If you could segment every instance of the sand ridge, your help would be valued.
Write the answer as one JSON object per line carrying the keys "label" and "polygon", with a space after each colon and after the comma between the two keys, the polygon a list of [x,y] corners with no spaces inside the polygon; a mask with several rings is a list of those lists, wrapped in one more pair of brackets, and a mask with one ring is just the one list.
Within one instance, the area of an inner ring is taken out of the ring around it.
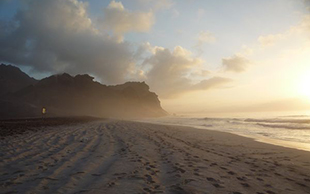
{"label": "sand ridge", "polygon": [[126,121],[106,120],[70,126],[62,126],[52,127],[48,130],[31,132],[16,136],[10,136],[0,140],[1,151],[0,180],[1,193],[224,193],[239,194],[254,193],[258,194],[289,193],[310,193],[310,153],[298,150],[284,148],[256,142],[250,139],[230,134],[184,127],[168,126]]}

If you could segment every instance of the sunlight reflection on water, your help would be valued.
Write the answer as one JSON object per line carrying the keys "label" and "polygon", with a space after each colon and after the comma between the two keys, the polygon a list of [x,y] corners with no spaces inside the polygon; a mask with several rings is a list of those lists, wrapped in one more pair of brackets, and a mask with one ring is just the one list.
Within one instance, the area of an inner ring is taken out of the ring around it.
{"label": "sunlight reflection on water", "polygon": [[252,138],[258,141],[278,145],[310,151],[310,116],[306,115],[291,115],[287,116],[270,117],[258,118],[260,117],[244,118],[239,117],[237,118],[228,118],[196,117],[181,116],[171,117],[158,118],[154,119],[146,119],[142,121],[156,123],[177,125],[194,127],[202,129],[207,129],[211,130],[227,132],[232,133],[243,136]]}

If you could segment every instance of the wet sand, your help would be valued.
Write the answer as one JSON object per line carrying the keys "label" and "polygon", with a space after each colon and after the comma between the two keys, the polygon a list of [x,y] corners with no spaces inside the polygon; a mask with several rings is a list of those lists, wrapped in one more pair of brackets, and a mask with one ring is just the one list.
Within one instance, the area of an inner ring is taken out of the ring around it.
{"label": "wet sand", "polygon": [[159,125],[126,121],[105,120],[73,125],[45,127],[45,130],[27,131],[19,135],[11,135],[4,137],[0,140],[0,193],[194,193],[269,194],[310,193],[310,152],[292,149],[256,142],[251,139],[231,134],[185,127]]}

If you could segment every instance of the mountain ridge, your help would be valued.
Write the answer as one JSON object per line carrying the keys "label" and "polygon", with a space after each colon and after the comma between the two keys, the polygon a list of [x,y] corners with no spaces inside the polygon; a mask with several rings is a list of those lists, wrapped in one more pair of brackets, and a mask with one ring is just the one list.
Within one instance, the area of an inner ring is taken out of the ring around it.
{"label": "mountain ridge", "polygon": [[108,86],[94,81],[94,77],[87,74],[72,76],[66,72],[61,74],[53,75],[34,82],[30,82],[19,90],[7,93],[0,98],[0,104],[3,108],[0,112],[0,118],[37,117],[41,116],[41,111],[43,107],[47,109],[47,116],[89,116],[102,117],[125,118],[155,117],[168,115],[167,113],[161,106],[157,94],[149,90],[149,86],[144,82],[128,82],[118,85]]}
{"label": "mountain ridge", "polygon": [[32,84],[35,84],[38,80],[35,79],[23,72],[17,67],[10,65],[6,65],[2,63],[0,66],[0,96],[4,95],[8,93],[13,93],[23,88]]}

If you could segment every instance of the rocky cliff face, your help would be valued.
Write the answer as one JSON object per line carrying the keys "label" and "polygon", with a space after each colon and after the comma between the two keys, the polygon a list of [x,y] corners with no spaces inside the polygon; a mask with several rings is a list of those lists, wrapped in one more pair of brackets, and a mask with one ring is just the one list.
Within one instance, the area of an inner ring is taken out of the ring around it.
{"label": "rocky cliff face", "polygon": [[[158,97],[155,93],[149,91],[149,86],[143,82],[128,82],[124,84],[113,86],[109,86],[103,85],[97,82],[93,81],[94,78],[88,75],[80,75],[74,76],[64,73],[65,74],[55,75],[43,79],[34,84],[27,86],[7,95],[0,101],[0,105],[5,105],[6,109],[6,113],[2,110],[0,113],[0,117],[6,117],[6,115],[14,116],[14,112],[18,113],[15,117],[27,117],[40,116],[42,107],[45,107],[49,116],[91,116],[102,117],[125,118],[152,117],[159,116],[163,116],[167,114],[161,107]],[[13,103],[18,102],[19,104]]]}

